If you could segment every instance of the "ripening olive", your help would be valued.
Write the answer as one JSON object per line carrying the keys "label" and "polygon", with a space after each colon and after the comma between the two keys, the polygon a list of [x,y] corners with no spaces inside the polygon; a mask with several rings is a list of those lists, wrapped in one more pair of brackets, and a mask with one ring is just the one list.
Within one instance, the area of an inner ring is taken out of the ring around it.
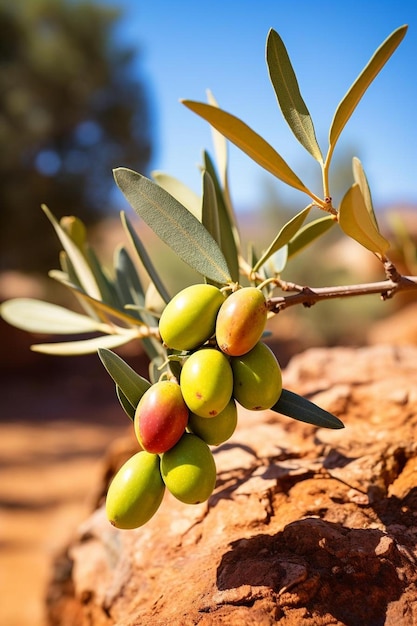
{"label": "ripening olive", "polygon": [[189,410],[183,399],[180,387],[178,383],[166,380],[155,383],[145,392],[140,400],[135,413],[134,427],[137,438],[142,447],[149,452],[156,453],[162,453],[174,446],[184,433],[188,420]]}
{"label": "ripening olive", "polygon": [[161,474],[167,489],[179,500],[187,504],[195,504],[206,501],[213,491],[216,483],[216,468],[213,455],[207,444],[200,438],[193,434],[186,433],[173,448],[161,456]]}
{"label": "ripening olive", "polygon": [[219,310],[216,323],[216,339],[219,347],[222,351],[231,356],[238,356],[249,352],[260,339],[264,330],[267,318],[267,307],[265,297],[261,291],[254,287],[244,287],[231,294],[222,305]]}
{"label": "ripening olive", "polygon": [[112,525],[121,529],[132,529],[143,525],[154,515],[162,502],[165,486],[160,473],[160,461],[159,456],[142,450],[131,457],[119,470],[114,477],[109,487],[106,499],[106,514]]}
{"label": "ripening olive", "polygon": [[189,356],[182,367],[180,378],[180,385],[184,399],[191,412],[206,418],[213,417],[225,409],[231,398],[233,387],[233,374],[228,358],[219,350],[212,348],[203,348]]}
{"label": "ripening olive", "polygon": [[244,355],[237,357],[231,359],[234,381],[233,394],[235,399],[244,407],[251,410],[262,410],[271,408],[278,400],[282,391],[282,380],[281,369],[275,356],[268,346],[262,342],[258,342],[253,349]]}
{"label": "ripening olive", "polygon": [[178,350],[191,350],[201,345],[214,334],[217,313],[224,300],[224,295],[217,287],[207,284],[196,284],[188,287],[179,292],[167,305],[162,313],[159,324],[159,331],[164,344],[170,348]]}
{"label": "ripening olive", "polygon": [[193,413],[190,414],[188,428],[193,434],[197,435],[209,445],[217,446],[223,443],[229,439],[235,431],[237,424],[237,407],[234,399],[232,398],[224,410],[214,417],[209,418],[201,417]]}

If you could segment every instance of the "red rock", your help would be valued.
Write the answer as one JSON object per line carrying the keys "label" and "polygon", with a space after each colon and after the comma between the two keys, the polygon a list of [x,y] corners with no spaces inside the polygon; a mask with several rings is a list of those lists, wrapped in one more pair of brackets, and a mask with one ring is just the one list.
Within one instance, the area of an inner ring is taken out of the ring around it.
{"label": "red rock", "polygon": [[[271,412],[253,413],[241,411],[238,429],[231,440],[214,451],[219,475],[216,489],[208,503],[186,507],[168,495],[157,514],[146,526],[134,531],[120,531],[110,526],[100,505],[78,530],[78,537],[66,550],[66,560],[57,561],[61,568],[49,590],[49,612],[51,624],[64,626],[67,607],[72,611],[72,626],[195,626],[245,626],[279,624],[283,626],[357,625],[413,626],[417,621],[417,348],[377,346],[363,349],[342,348],[310,350],[292,360],[284,372],[284,387],[304,395],[343,419],[346,429],[334,431],[319,429]],[[67,576],[63,576],[63,561],[68,566]]]}

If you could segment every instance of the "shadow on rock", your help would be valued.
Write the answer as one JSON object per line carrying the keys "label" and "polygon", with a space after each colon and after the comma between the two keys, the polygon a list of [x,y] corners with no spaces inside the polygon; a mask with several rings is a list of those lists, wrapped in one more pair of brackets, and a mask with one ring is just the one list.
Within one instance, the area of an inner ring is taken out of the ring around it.
{"label": "shadow on rock", "polygon": [[411,564],[398,550],[394,540],[388,535],[377,529],[352,529],[315,518],[308,518],[288,524],[282,532],[272,535],[257,535],[249,539],[243,539],[233,542],[230,549],[223,557],[217,571],[217,585],[219,590],[228,590],[246,586],[268,588],[283,613],[291,612],[298,607],[303,610],[302,624],[330,623],[330,617],[347,626],[356,626],[363,624],[369,626],[383,626],[386,622],[387,606],[401,597],[413,577]]}

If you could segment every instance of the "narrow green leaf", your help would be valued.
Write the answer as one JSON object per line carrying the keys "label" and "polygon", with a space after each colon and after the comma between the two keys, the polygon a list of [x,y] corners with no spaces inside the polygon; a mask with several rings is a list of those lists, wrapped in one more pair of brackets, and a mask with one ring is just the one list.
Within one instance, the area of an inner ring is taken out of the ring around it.
{"label": "narrow green leaf", "polygon": [[130,240],[139,260],[143,265],[147,273],[161,297],[167,304],[171,298],[151,260],[146,250],[131,223],[124,212],[121,212],[121,218],[122,224],[126,231]]}
{"label": "narrow green leaf", "polygon": [[274,148],[248,126],[238,118],[215,106],[203,103],[186,100],[182,100],[183,104],[188,108],[210,123],[210,124],[244,152],[259,165],[290,186],[295,188],[311,196],[312,194],[279,154],[275,150]]}
{"label": "narrow green leaf", "polygon": [[202,207],[201,220],[203,225],[221,248],[221,235],[216,193],[213,181],[207,170],[203,170],[203,182]]}
{"label": "narrow green leaf", "polygon": [[48,276],[60,283],[72,291],[81,307],[87,315],[98,322],[102,322],[102,316],[98,315],[96,311],[86,300],[82,300],[81,294],[85,295],[82,285],[79,283],[77,275],[73,270],[72,265],[65,251],[61,251],[60,256],[60,264],[64,271],[56,270],[51,270],[48,272]]}
{"label": "narrow green leaf", "polygon": [[204,166],[214,184],[216,195],[221,238],[220,245],[222,251],[225,257],[233,282],[239,282],[239,258],[240,238],[238,228],[232,208],[228,202],[227,192],[222,187],[213,163],[208,153],[204,151]]}
{"label": "narrow green leaf", "polygon": [[286,266],[288,258],[288,245],[285,245],[278,250],[268,259],[267,263],[263,266],[266,271],[267,276],[270,277],[278,275],[282,273]]}
{"label": "narrow green leaf", "polygon": [[[124,308],[129,310],[133,316],[137,317],[143,323],[150,327],[158,324],[156,319],[146,308],[146,304],[145,295],[138,275],[136,269],[130,256],[125,248],[121,247],[116,253],[115,263],[116,279],[116,285],[120,293],[120,297],[124,303]],[[161,349],[161,344],[150,337],[145,337],[141,339],[144,348],[149,358],[153,358],[159,354],[158,347]],[[133,305],[132,310],[128,305]]]}
{"label": "narrow green leaf", "polygon": [[149,375],[149,379],[153,384],[160,380],[163,371],[167,371],[167,367],[166,352],[164,356],[160,355],[157,356],[150,361],[148,368]]}
{"label": "narrow green leaf", "polygon": [[340,205],[339,212],[339,224],[345,234],[352,238],[371,251],[384,256],[390,245],[388,241],[379,233],[372,220],[365,204],[359,185],[355,182],[344,196]]}
{"label": "narrow green leaf", "polygon": [[366,208],[373,223],[376,230],[380,232],[373,206],[371,194],[367,178],[362,165],[361,161],[355,156],[352,161],[353,170],[354,182],[358,184],[360,188]]}
{"label": "narrow green leaf", "polygon": [[[142,285],[133,263],[125,247],[121,246],[115,249],[114,259],[115,285],[118,295],[118,297],[124,309],[128,305],[135,305],[138,307],[144,307],[145,301],[145,297]],[[137,311],[133,309],[131,314],[135,317],[141,318]]]}
{"label": "narrow green leaf", "polygon": [[263,265],[268,258],[278,250],[287,244],[298,231],[306,218],[313,205],[309,205],[295,216],[286,224],[282,228],[269,247],[256,264],[253,270],[255,272]]}
{"label": "narrow green leaf", "polygon": [[[62,270],[62,274],[65,274],[66,280],[77,286],[80,290],[84,291],[82,286],[75,271],[71,262],[65,250],[61,250],[59,254],[60,265]],[[50,270],[55,272],[59,273],[59,270]]]}
{"label": "narrow green leaf", "polygon": [[127,168],[117,168],[114,172],[116,182],[134,209],[164,242],[188,265],[204,276],[218,283],[229,283],[231,280],[226,261],[218,245],[200,222],[181,204],[167,192],[149,179]]}
{"label": "narrow green leaf", "polygon": [[329,151],[326,160],[328,163],[336,143],[342,131],[362,97],[374,79],[394,52],[406,34],[407,26],[404,25],[392,32],[376,51],[364,69],[345,95],[338,106],[331,124],[329,135]]}
{"label": "narrow green leaf", "polygon": [[136,334],[133,330],[132,333],[126,333],[122,335],[106,335],[85,340],[71,341],[56,343],[35,344],[31,346],[31,350],[37,352],[45,354],[54,355],[69,356],[89,354],[95,353],[98,348],[114,348],[123,345],[136,338]]}
{"label": "narrow green leaf", "polygon": [[337,221],[333,215],[327,215],[327,216],[319,218],[304,225],[288,243],[288,259],[294,256],[316,239],[326,233]]}
{"label": "narrow green leaf", "polygon": [[1,315],[5,321],[16,327],[32,333],[59,334],[74,334],[92,332],[102,329],[102,324],[91,318],[69,310],[63,307],[58,305],[29,298],[17,298],[6,301],[1,305],[0,310]]}
{"label": "narrow green leaf", "polygon": [[96,300],[80,290],[77,286],[70,283],[64,274],[55,270],[49,271],[49,276],[57,280],[68,288],[75,296],[86,308],[99,316],[100,319],[105,322],[116,320],[124,326],[134,326],[136,327],[143,324],[140,320],[131,315],[124,310],[117,309],[99,300]]}
{"label": "narrow green leaf", "polygon": [[97,299],[101,299],[101,294],[93,273],[83,253],[60,225],[51,212],[45,205],[42,205],[42,209],[52,224],[69,258],[81,284],[85,292],[92,297]]}
{"label": "narrow green leaf", "polygon": [[140,399],[147,389],[151,386],[150,382],[141,376],[136,372],[119,356],[110,350],[102,348],[98,350],[99,357],[107,371],[129,403],[135,408],[139,402]]}
{"label": "narrow green leaf", "polygon": [[158,171],[152,171],[152,177],[158,185],[164,189],[174,197],[179,202],[191,212],[201,222],[201,200],[199,196],[187,186],[177,179],[165,173]]}
{"label": "narrow green leaf", "polygon": [[118,385],[116,383],[116,394],[120,404],[128,417],[133,421],[134,421],[135,413],[135,409],[126,397]]}
{"label": "narrow green leaf", "polygon": [[325,428],[338,429],[344,428],[344,424],[339,418],[319,407],[305,398],[288,390],[283,389],[280,399],[272,408],[275,412],[288,416],[297,420]]}
{"label": "narrow green leaf", "polygon": [[100,300],[115,308],[120,308],[123,306],[119,299],[114,285],[105,267],[100,262],[94,250],[90,246],[86,245],[85,250],[85,256],[92,271],[99,289],[101,295]]}
{"label": "narrow green leaf", "polygon": [[293,133],[301,144],[319,163],[323,163],[323,157],[317,141],[311,116],[301,95],[297,79],[285,46],[282,40],[276,31],[271,29],[267,37],[266,55],[268,68],[271,81],[274,88],[278,103],[284,117]]}
{"label": "narrow green leaf", "polygon": [[[221,213],[220,217],[222,233],[225,225],[223,222],[222,213],[224,208],[235,242],[236,251],[240,249],[240,238],[238,230],[237,223],[230,194],[228,179],[228,143],[225,136],[212,126],[211,127],[217,167],[217,172],[206,150],[204,153],[204,158],[205,166],[212,178],[216,188],[217,198],[218,205]],[[210,90],[207,90],[207,96],[209,104],[215,107],[219,108],[218,104]],[[239,277],[239,267],[235,273],[233,268],[229,263],[229,257],[225,255],[232,274],[233,280],[238,281]],[[222,248],[223,254],[228,247],[225,243]]]}
{"label": "narrow green leaf", "polygon": [[[227,142],[225,136],[213,127],[212,128],[212,135],[217,165],[222,188],[227,191],[228,183],[227,169],[228,159],[228,155]],[[211,91],[207,89],[207,99],[209,104],[218,108],[219,106]]]}
{"label": "narrow green leaf", "polygon": [[[111,279],[106,270],[100,262],[94,250],[88,244],[86,238],[86,230],[84,224],[77,218],[71,217],[63,217],[59,223],[78,248],[85,260],[94,278],[100,294],[100,300],[115,308],[124,308],[119,300],[114,286]],[[68,280],[85,292],[85,290],[70,257],[65,250],[60,253],[61,266],[68,276]]]}

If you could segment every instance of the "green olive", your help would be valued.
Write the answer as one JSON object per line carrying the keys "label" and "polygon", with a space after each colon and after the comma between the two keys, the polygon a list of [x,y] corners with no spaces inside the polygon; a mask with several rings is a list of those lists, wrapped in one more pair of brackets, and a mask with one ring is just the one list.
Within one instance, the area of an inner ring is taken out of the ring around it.
{"label": "green olive", "polygon": [[242,355],[250,351],[260,339],[264,330],[267,318],[267,308],[265,296],[259,289],[252,287],[246,287],[237,290],[228,297],[219,309],[216,324],[216,339],[219,347],[222,351],[231,356],[237,356]]}
{"label": "green olive", "polygon": [[109,487],[106,499],[106,514],[112,525],[121,529],[132,529],[144,525],[156,512],[162,502],[165,486],[160,473],[160,461],[159,456],[142,450],[131,457],[119,470],[114,477]]}
{"label": "green olive", "polygon": [[228,358],[219,350],[212,348],[203,348],[189,356],[182,367],[180,378],[180,385],[184,399],[191,412],[206,418],[213,417],[225,409],[232,395],[233,385],[233,374]]}
{"label": "green olive", "polygon": [[135,432],[139,442],[144,449],[150,452],[159,454],[171,448],[180,438],[184,432],[188,421],[189,410],[183,399],[179,384],[172,381],[159,381],[151,386],[144,394],[139,402],[135,413],[134,426]]}
{"label": "green olive", "polygon": [[208,418],[201,417],[193,413],[190,414],[188,425],[189,430],[193,433],[197,435],[209,445],[217,446],[223,443],[229,439],[235,431],[237,424],[237,412],[236,401],[232,398],[224,410],[214,417]]}
{"label": "green olive", "polygon": [[200,438],[193,434],[186,433],[174,447],[161,456],[161,473],[167,489],[180,501],[187,504],[196,504],[206,501],[214,490],[216,479],[216,468],[213,455],[207,444]]}
{"label": "green olive", "polygon": [[162,313],[159,324],[159,331],[162,339],[167,347],[178,350],[192,350],[206,342],[214,333],[217,313],[224,300],[224,295],[217,287],[207,284],[197,284],[188,287],[179,292],[167,305]]}
{"label": "green olive", "polygon": [[244,407],[251,410],[262,410],[271,408],[278,400],[282,391],[282,380],[281,369],[275,356],[268,346],[262,342],[258,342],[253,349],[244,355],[232,358],[231,363],[234,379],[233,394],[235,399]]}

